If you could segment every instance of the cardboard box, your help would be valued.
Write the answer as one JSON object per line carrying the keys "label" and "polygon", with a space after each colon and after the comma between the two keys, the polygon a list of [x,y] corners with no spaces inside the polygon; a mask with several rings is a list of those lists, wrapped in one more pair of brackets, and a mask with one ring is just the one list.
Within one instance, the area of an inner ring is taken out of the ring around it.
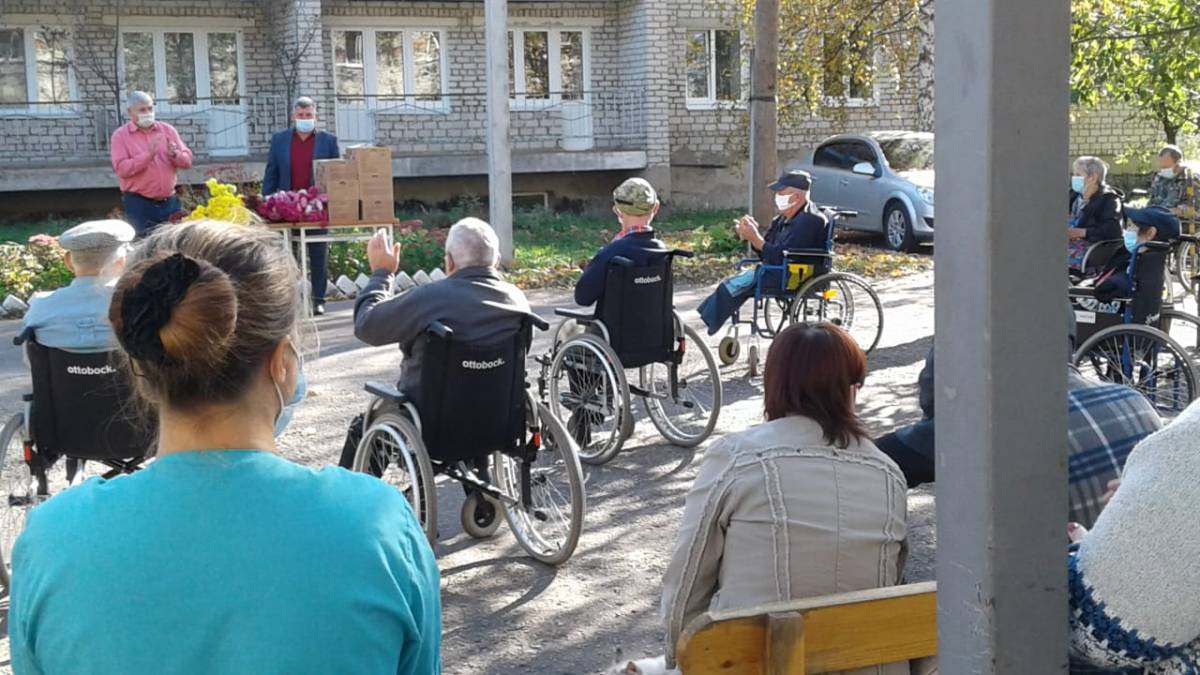
{"label": "cardboard box", "polygon": [[345,160],[317,160],[314,164],[314,183],[320,191],[328,196],[331,203],[336,201],[346,203],[358,200],[359,186],[356,168],[354,164]]}
{"label": "cardboard box", "polygon": [[340,199],[338,200],[331,200],[328,205],[329,222],[334,224],[343,223],[351,223],[359,221],[359,200],[350,200]]}
{"label": "cardboard box", "polygon": [[389,181],[392,177],[392,160],[390,148],[384,147],[362,146],[355,146],[348,149],[346,153],[346,160],[354,164],[360,181],[371,181],[382,180],[385,176]]}
{"label": "cardboard box", "polygon": [[395,218],[394,201],[391,197],[368,197],[361,200],[361,216],[364,221],[371,221],[374,223],[389,223]]}

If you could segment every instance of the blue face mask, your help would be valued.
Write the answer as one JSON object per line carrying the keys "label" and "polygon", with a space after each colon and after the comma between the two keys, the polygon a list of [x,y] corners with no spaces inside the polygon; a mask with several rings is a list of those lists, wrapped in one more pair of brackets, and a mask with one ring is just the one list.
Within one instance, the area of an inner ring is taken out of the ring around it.
{"label": "blue face mask", "polygon": [[1085,188],[1085,182],[1084,177],[1076,175],[1071,177],[1071,186],[1074,191],[1078,193],[1082,194]]}
{"label": "blue face mask", "polygon": [[295,410],[305,397],[307,392],[306,381],[302,361],[294,346],[291,346],[297,361],[297,378],[295,388],[291,399],[285,402],[278,383],[275,386],[281,407],[275,421],[274,430],[274,436],[279,437],[289,424],[294,414]]}
{"label": "blue face mask", "polygon": [[1125,248],[1132,254],[1137,249],[1139,242],[1137,241],[1138,237],[1138,233],[1134,231],[1124,231],[1123,236]]}
{"label": "blue face mask", "polygon": [[301,133],[310,133],[315,129],[316,123],[315,119],[295,119],[295,129]]}

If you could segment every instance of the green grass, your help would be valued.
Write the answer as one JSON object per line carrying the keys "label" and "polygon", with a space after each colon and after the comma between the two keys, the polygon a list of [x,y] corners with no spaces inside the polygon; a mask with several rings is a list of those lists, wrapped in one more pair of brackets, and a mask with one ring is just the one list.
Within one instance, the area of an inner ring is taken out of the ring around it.
{"label": "green grass", "polygon": [[38,234],[46,234],[57,236],[67,229],[81,222],[79,219],[49,218],[41,221],[26,221],[11,223],[0,223],[0,242],[14,242],[23,244],[27,242],[30,236]]}

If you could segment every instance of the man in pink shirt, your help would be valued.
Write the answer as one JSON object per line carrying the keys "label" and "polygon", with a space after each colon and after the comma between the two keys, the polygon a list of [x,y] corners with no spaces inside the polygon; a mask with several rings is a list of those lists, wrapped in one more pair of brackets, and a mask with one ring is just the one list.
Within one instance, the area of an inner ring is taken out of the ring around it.
{"label": "man in pink shirt", "polygon": [[181,204],[175,193],[177,169],[191,168],[194,157],[173,126],[155,119],[153,98],[143,91],[132,91],[128,99],[128,110],[130,121],[116,130],[111,139],[111,161],[119,180],[126,220],[133,226],[139,237],[149,234],[157,224],[168,221],[173,214],[181,210]]}

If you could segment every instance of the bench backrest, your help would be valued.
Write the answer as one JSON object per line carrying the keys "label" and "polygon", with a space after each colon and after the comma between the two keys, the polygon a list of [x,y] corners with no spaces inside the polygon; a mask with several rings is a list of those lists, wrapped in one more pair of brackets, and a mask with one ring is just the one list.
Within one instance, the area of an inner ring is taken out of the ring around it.
{"label": "bench backrest", "polygon": [[683,675],[803,675],[841,671],[932,656],[937,653],[936,582],[927,582],[764,605],[730,612],[707,613],[695,619],[679,639],[677,659]]}

